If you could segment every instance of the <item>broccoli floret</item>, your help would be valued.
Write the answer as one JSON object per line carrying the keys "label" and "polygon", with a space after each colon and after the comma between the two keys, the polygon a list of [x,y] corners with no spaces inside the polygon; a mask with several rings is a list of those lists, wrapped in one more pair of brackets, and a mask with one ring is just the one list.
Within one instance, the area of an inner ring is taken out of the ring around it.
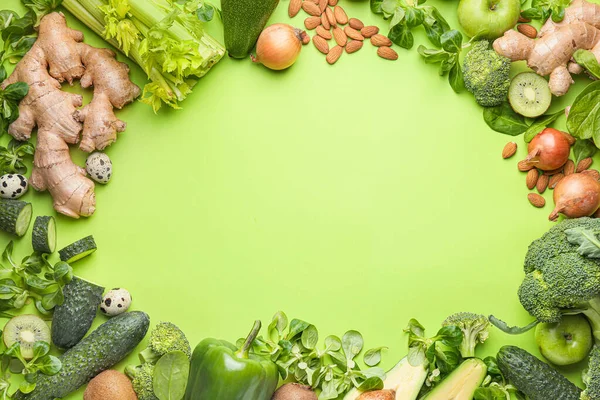
{"label": "broccoli floret", "polygon": [[552,323],[561,321],[562,315],[569,314],[582,313],[586,315],[592,326],[595,336],[600,339],[600,259],[585,258],[577,252],[579,245],[570,243],[567,239],[566,230],[574,228],[584,228],[600,234],[600,219],[584,218],[564,221],[552,228],[539,239],[535,240],[530,246],[525,261],[526,276],[519,289],[518,295],[524,308],[539,321]]}
{"label": "broccoli floret", "polygon": [[148,347],[139,354],[139,356],[142,362],[155,364],[165,353],[175,351],[181,351],[186,354],[189,359],[191,356],[191,347],[184,333],[175,325],[169,322],[160,322],[151,332]]}
{"label": "broccoli floret", "polygon": [[463,358],[475,357],[475,348],[478,343],[484,343],[489,336],[489,332],[490,322],[486,316],[468,312],[461,312],[449,316],[442,324],[442,326],[457,326],[463,333],[463,340],[459,349]]}
{"label": "broccoli floret", "polygon": [[466,89],[473,93],[478,104],[485,107],[497,106],[501,104],[506,100],[510,84],[509,74],[511,62],[508,58],[498,55],[490,46],[488,41],[483,40],[474,43],[471,49],[465,57],[463,65],[463,74]]}
{"label": "broccoli floret", "polygon": [[588,368],[582,374],[583,381],[587,388],[582,393],[580,399],[583,400],[596,400],[600,399],[600,347],[596,345],[591,352],[589,358]]}
{"label": "broccoli floret", "polygon": [[133,388],[138,397],[139,400],[158,400],[154,393],[153,386],[153,381],[154,365],[149,363],[145,363],[137,366],[127,366],[124,373],[131,379]]}

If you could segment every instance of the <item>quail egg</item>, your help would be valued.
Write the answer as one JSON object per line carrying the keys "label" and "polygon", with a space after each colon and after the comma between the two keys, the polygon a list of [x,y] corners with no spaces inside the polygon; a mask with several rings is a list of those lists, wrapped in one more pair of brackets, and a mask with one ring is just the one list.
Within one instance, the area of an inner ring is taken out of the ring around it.
{"label": "quail egg", "polygon": [[16,199],[20,197],[25,194],[28,189],[28,181],[26,177],[20,174],[5,174],[0,177],[0,197],[6,199]]}
{"label": "quail egg", "polygon": [[86,164],[86,170],[90,177],[95,181],[99,183],[104,184],[108,183],[111,178],[112,174],[112,164],[110,158],[104,153],[98,152],[94,152],[87,157]]}
{"label": "quail egg", "polygon": [[126,289],[120,288],[114,288],[107,292],[102,301],[100,308],[101,312],[106,315],[111,317],[116,316],[125,312],[128,310],[131,304],[132,300],[130,293]]}

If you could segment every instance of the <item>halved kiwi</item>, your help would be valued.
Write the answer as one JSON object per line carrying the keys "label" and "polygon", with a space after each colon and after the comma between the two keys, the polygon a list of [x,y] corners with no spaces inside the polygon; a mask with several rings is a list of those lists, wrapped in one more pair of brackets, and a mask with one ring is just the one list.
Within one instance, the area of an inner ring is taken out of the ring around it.
{"label": "halved kiwi", "polygon": [[548,109],[551,103],[552,95],[547,81],[542,77],[533,72],[526,72],[516,75],[512,80],[509,88],[508,97],[510,103],[514,111],[521,115],[531,118],[537,117],[545,113]]}
{"label": "halved kiwi", "polygon": [[21,355],[26,359],[31,359],[33,356],[33,349],[35,342],[40,341],[51,343],[51,336],[49,327],[43,320],[35,315],[26,315],[28,314],[14,317],[8,321],[4,328],[3,335],[3,339],[6,346],[9,347],[16,343],[20,344]]}

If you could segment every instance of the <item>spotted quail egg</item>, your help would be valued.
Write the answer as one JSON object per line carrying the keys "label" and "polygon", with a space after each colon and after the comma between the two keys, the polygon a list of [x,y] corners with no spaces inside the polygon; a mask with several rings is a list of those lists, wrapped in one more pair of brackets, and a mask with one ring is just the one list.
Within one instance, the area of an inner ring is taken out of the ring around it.
{"label": "spotted quail egg", "polygon": [[98,152],[94,152],[87,157],[86,164],[86,170],[90,177],[95,181],[99,183],[104,184],[108,183],[111,178],[112,174],[112,164],[110,158],[104,153]]}
{"label": "spotted quail egg", "polygon": [[28,189],[28,181],[26,177],[20,174],[5,174],[0,177],[0,197],[6,199],[16,199],[20,197],[25,194]]}
{"label": "spotted quail egg", "polygon": [[101,312],[106,315],[111,317],[116,316],[125,312],[128,310],[131,304],[132,300],[130,293],[126,289],[120,288],[114,288],[107,292],[102,301],[100,308]]}

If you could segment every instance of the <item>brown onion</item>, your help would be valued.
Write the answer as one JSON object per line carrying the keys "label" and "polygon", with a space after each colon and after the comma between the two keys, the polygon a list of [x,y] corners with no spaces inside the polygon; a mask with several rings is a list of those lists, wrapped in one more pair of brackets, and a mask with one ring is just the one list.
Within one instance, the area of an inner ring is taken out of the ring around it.
{"label": "brown onion", "polygon": [[270,26],[264,29],[259,37],[256,47],[256,57],[251,56],[252,61],[260,63],[273,70],[282,70],[287,68],[294,64],[300,53],[302,46],[304,40],[307,36],[306,32],[286,24],[277,23]]}
{"label": "brown onion", "polygon": [[545,128],[542,132],[535,136],[528,146],[528,154],[526,161],[539,169],[546,171],[554,170],[560,168],[567,162],[570,152],[570,141],[566,134],[553,128]]}
{"label": "brown onion", "polygon": [[590,175],[581,173],[574,173],[561,179],[555,188],[553,196],[555,205],[555,208],[548,218],[552,221],[557,220],[559,212],[568,218],[578,218],[593,215],[600,207],[600,183]]}

